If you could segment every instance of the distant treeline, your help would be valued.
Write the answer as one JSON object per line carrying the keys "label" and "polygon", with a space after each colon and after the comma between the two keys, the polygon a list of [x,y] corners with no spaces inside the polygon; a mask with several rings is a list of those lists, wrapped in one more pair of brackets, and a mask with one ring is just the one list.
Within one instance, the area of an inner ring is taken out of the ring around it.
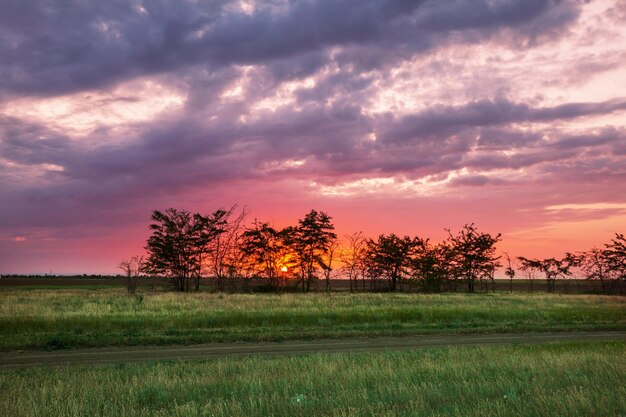
{"label": "distant treeline", "polygon": [[115,279],[115,278],[119,279],[120,275],[100,274],[52,274],[48,273],[46,274],[0,274],[0,278],[17,278],[34,279],[49,278],[72,279]]}
{"label": "distant treeline", "polygon": [[228,210],[220,209],[207,215],[172,208],[152,213],[149,236],[146,245],[147,256],[134,256],[121,262],[119,267],[127,278],[129,292],[134,293],[139,277],[144,274],[169,278],[177,291],[199,290],[202,277],[215,278],[217,290],[226,289],[226,283],[235,280],[246,283],[253,278],[265,280],[267,290],[280,291],[288,288],[306,292],[321,282],[326,290],[331,290],[332,278],[340,276],[348,279],[350,291],[385,290],[389,291],[420,290],[431,292],[458,291],[476,292],[478,288],[495,290],[495,274],[502,266],[513,290],[513,279],[520,276],[528,281],[531,292],[536,278],[545,278],[548,292],[554,292],[556,281],[576,274],[587,279],[600,281],[603,292],[615,292],[626,280],[626,239],[620,233],[602,248],[593,248],[586,252],[568,253],[562,258],[530,259],[521,256],[513,259],[507,254],[497,254],[496,247],[502,236],[482,232],[471,222],[455,233],[447,229],[448,237],[442,242],[432,244],[428,238],[380,234],[376,239],[365,237],[362,232],[354,233],[339,241],[329,215],[321,211],[312,210],[294,225],[279,229],[266,222],[255,220],[249,225],[245,224],[246,210],[234,206]]}

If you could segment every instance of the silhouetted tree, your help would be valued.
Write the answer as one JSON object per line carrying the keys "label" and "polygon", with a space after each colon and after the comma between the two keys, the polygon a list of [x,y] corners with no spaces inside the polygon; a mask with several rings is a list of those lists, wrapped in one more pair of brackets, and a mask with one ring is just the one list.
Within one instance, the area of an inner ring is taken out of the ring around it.
{"label": "silhouetted tree", "polygon": [[523,257],[517,257],[520,266],[520,270],[529,283],[529,289],[531,293],[534,292],[534,281],[536,277],[537,273],[541,272],[541,261],[534,259],[530,259]]}
{"label": "silhouetted tree", "polygon": [[412,256],[417,245],[423,242],[410,238],[408,235],[401,238],[394,234],[386,235],[381,234],[376,241],[369,239],[367,243],[367,255],[368,273],[373,278],[380,278],[387,279],[389,283],[389,291],[396,291],[399,283],[402,285],[404,279],[410,276],[410,272]]}
{"label": "silhouetted tree", "polygon": [[357,281],[364,268],[364,264],[367,253],[367,241],[364,237],[362,232],[360,231],[346,236],[347,246],[340,252],[340,258],[343,265],[343,270],[349,279],[350,291],[357,291]]}
{"label": "silhouetted tree", "polygon": [[146,249],[148,253],[145,270],[149,273],[169,277],[178,291],[189,291],[192,279],[196,278],[196,288],[198,288],[203,256],[206,252],[208,243],[224,231],[223,227],[225,223],[223,210],[218,210],[214,214],[205,216],[198,214],[193,214],[187,211],[170,208],[164,212],[154,211],[151,218],[153,222],[149,227],[153,234],[148,239]]}
{"label": "silhouetted tree", "polygon": [[336,253],[339,246],[339,241],[336,239],[332,239],[329,243],[327,247],[327,251],[322,258],[322,267],[324,276],[325,284],[325,288],[327,292],[331,290],[331,280],[333,268],[333,262],[336,256]]}
{"label": "silhouetted tree", "polygon": [[416,247],[415,253],[412,259],[412,269],[413,277],[417,279],[421,284],[425,291],[436,292],[442,292],[444,284],[448,278],[448,267],[449,265],[446,253],[447,248],[443,245],[429,245],[427,239],[421,241]]}
{"label": "silhouetted tree", "polygon": [[610,267],[604,254],[604,251],[594,246],[593,248],[585,252],[580,253],[579,257],[579,261],[581,269],[585,278],[589,280],[600,280],[602,291],[607,293],[607,282],[610,278]]}
{"label": "silhouetted tree", "polygon": [[129,259],[124,259],[119,263],[118,268],[122,270],[126,278],[127,290],[129,294],[135,294],[139,278],[145,267],[144,263],[144,256],[134,256]]}
{"label": "silhouetted tree", "polygon": [[206,264],[210,272],[215,277],[218,290],[224,290],[224,284],[226,279],[230,279],[243,274],[242,265],[241,241],[244,230],[243,223],[247,214],[245,207],[232,219],[238,205],[234,205],[228,210],[221,209],[213,215],[218,215],[221,221],[220,225],[222,233],[217,234],[215,238],[210,241],[207,246],[207,251]]}
{"label": "silhouetted tree", "polygon": [[516,274],[516,273],[512,266],[512,262],[510,256],[506,252],[504,253],[507,263],[507,265],[504,273],[509,279],[510,289],[510,293],[514,292],[513,291],[513,280]]}
{"label": "silhouetted tree", "polygon": [[611,292],[616,290],[620,281],[626,281],[626,240],[623,235],[618,233],[610,243],[604,245],[606,249],[600,249],[595,247],[585,252],[580,253],[578,257],[581,269],[586,279],[601,281],[602,292]]}
{"label": "silhouetted tree", "polygon": [[330,245],[337,237],[333,231],[335,226],[331,223],[331,218],[326,213],[319,211],[311,210],[304,218],[299,220],[297,227],[289,227],[284,230],[285,242],[292,250],[295,256],[295,261],[298,265],[300,273],[303,291],[309,291],[311,284],[316,278],[316,272],[318,267],[324,269],[324,256],[328,251]]}
{"label": "silhouetted tree", "polygon": [[475,292],[475,284],[477,280],[488,279],[493,280],[495,269],[502,265],[497,261],[501,258],[496,255],[496,249],[495,244],[501,240],[501,234],[494,236],[487,233],[478,232],[477,228],[473,224],[466,224],[458,234],[454,235],[447,229],[449,235],[447,241],[449,247],[452,253],[451,265],[453,275],[467,283],[469,292]]}
{"label": "silhouetted tree", "polygon": [[181,211],[171,208],[164,212],[154,211],[152,215],[152,223],[149,227],[153,234],[148,239],[146,249],[149,254],[146,267],[147,271],[153,274],[165,275],[171,278],[176,289],[180,291],[185,291],[189,289],[189,282],[194,275],[200,273],[202,247],[206,243],[201,239],[202,233],[202,221],[199,217],[187,211]]}
{"label": "silhouetted tree", "polygon": [[251,228],[247,228],[242,235],[241,244],[241,250],[244,255],[259,274],[266,277],[269,286],[279,290],[280,285],[278,271],[278,264],[284,255],[283,234],[265,222],[262,223],[255,220]]}
{"label": "silhouetted tree", "polygon": [[529,259],[522,257],[518,257],[523,266],[524,266],[528,269],[535,270],[542,272],[546,280],[547,288],[548,292],[553,293],[555,289],[556,281],[559,278],[564,278],[572,274],[571,268],[578,265],[578,259],[574,254],[567,253],[565,257],[561,259],[551,258],[547,258],[542,260],[536,259]]}
{"label": "silhouetted tree", "polygon": [[626,281],[626,239],[623,234],[616,233],[610,244],[605,244],[605,250],[603,250],[603,255],[611,277],[617,280]]}

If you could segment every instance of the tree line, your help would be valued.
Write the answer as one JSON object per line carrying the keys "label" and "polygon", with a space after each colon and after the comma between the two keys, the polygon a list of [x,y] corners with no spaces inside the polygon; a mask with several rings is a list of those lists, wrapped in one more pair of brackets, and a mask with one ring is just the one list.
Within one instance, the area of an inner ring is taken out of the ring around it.
{"label": "tree line", "polygon": [[595,247],[589,250],[577,253],[566,253],[564,257],[560,259],[554,257],[542,259],[518,257],[519,269],[524,277],[530,282],[531,288],[536,277],[541,276],[545,279],[548,292],[554,292],[557,280],[570,277],[577,271],[581,277],[591,280],[597,280],[601,282],[602,293],[616,293],[626,281],[626,239],[623,234],[616,233],[614,238],[602,248]]}
{"label": "tree line", "polygon": [[118,264],[127,278],[129,292],[135,293],[139,276],[146,274],[168,277],[177,291],[198,290],[203,277],[213,277],[218,290],[224,290],[227,283],[238,280],[247,285],[252,278],[264,279],[266,290],[280,291],[286,288],[307,292],[322,283],[326,290],[331,290],[331,278],[341,276],[348,279],[350,291],[402,291],[409,288],[432,292],[463,290],[476,293],[478,287],[495,290],[495,272],[503,267],[512,289],[517,272],[530,283],[532,292],[534,279],[541,276],[546,280],[548,291],[553,293],[557,279],[571,276],[576,268],[588,279],[601,281],[603,291],[610,292],[617,282],[626,282],[626,240],[620,233],[602,249],[596,248],[577,254],[567,253],[564,258],[533,259],[522,257],[511,259],[508,254],[497,254],[496,244],[501,241],[501,234],[494,235],[482,232],[473,224],[466,224],[456,234],[447,228],[448,237],[441,242],[432,244],[428,238],[382,234],[375,238],[367,238],[361,231],[346,236],[341,246],[330,216],[322,211],[312,210],[294,225],[279,229],[269,223],[255,220],[249,225],[245,224],[247,211],[234,206],[229,209],[219,209],[207,215],[172,208],[152,213],[149,236],[146,243],[147,257],[135,256]]}

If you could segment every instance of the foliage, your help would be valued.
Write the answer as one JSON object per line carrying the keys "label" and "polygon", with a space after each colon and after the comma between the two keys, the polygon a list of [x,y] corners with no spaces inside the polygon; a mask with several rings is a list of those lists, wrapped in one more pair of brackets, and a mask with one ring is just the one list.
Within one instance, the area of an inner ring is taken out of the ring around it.
{"label": "foliage", "polygon": [[510,282],[510,292],[513,292],[513,279],[514,279],[516,275],[516,271],[515,270],[512,266],[512,262],[510,257],[508,253],[505,252],[504,255],[506,258],[507,263],[505,271],[505,275],[509,278]]}
{"label": "foliage", "polygon": [[519,264],[519,269],[522,275],[525,277],[529,284],[529,287],[531,294],[534,290],[534,282],[536,278],[538,272],[540,272],[540,261],[535,259],[529,259],[522,257],[518,257],[517,260]]}
{"label": "foliage", "polygon": [[609,274],[615,279],[626,281],[626,239],[623,234],[616,233],[615,237],[609,244],[605,244],[605,249],[603,252],[603,256],[609,270]]}
{"label": "foliage", "polygon": [[294,256],[294,260],[300,272],[302,287],[303,291],[310,291],[311,283],[317,278],[316,273],[318,268],[324,270],[330,268],[325,259],[337,237],[333,231],[335,226],[331,223],[331,218],[325,213],[320,211],[312,210],[302,219],[298,220],[298,225],[295,227],[288,227],[283,231],[285,244],[289,247]]}
{"label": "foliage", "polygon": [[450,265],[451,252],[449,248],[444,244],[433,246],[426,241],[421,245],[412,262],[413,277],[421,283],[424,290],[432,292],[438,292],[443,289],[443,285],[448,279],[450,275]]}
{"label": "foliage", "polygon": [[367,242],[367,255],[366,260],[369,276],[376,277],[389,280],[389,291],[396,291],[398,284],[402,285],[405,279],[410,276],[411,261],[417,248],[425,246],[425,242],[418,238],[410,238],[409,236],[399,237],[394,234],[386,235],[381,234],[376,241],[370,238]]}
{"label": "foliage", "polygon": [[585,252],[584,252],[579,255],[579,263],[585,278],[591,280],[599,280],[601,283],[603,292],[607,292],[607,281],[609,280],[611,268],[605,256],[605,252],[595,247]]}
{"label": "foliage", "polygon": [[188,291],[191,287],[191,282],[195,277],[197,290],[203,261],[203,257],[209,250],[208,245],[218,236],[224,232],[230,212],[220,209],[209,215],[193,214],[187,211],[170,208],[164,212],[154,211],[151,218],[153,222],[149,227],[152,233],[147,242],[148,257],[145,268],[148,273],[170,277],[177,291]]}
{"label": "foliage", "polygon": [[204,222],[200,215],[194,215],[187,211],[181,211],[171,208],[164,212],[154,211],[152,215],[152,223],[149,227],[153,234],[148,239],[146,249],[149,254],[146,269],[149,273],[167,276],[171,278],[176,289],[180,291],[187,291],[190,286],[190,279],[200,273],[202,255],[204,246],[208,241],[205,237],[203,229]]}
{"label": "foliage", "polygon": [[[371,291],[396,291],[411,288],[428,292],[457,291],[465,286],[467,292],[496,290],[495,274],[499,269],[509,280],[509,290],[513,289],[516,272],[510,256],[506,253],[498,254],[496,246],[501,240],[501,234],[482,233],[473,223],[465,224],[456,235],[447,228],[448,237],[436,245],[423,238],[382,234],[376,239],[367,239],[361,231],[347,236],[343,242],[338,240],[330,217],[324,211],[310,210],[296,225],[278,229],[266,222],[255,220],[251,226],[245,226],[246,209],[235,215],[237,205],[228,210],[220,209],[207,216],[173,209],[153,213],[152,233],[146,247],[149,253],[145,270],[151,273],[170,277],[178,290],[187,291],[193,278],[199,290],[201,277],[211,276],[215,278],[217,291],[236,288],[236,282],[243,282],[243,289],[247,291],[251,276],[267,278],[266,290],[309,291],[314,283],[323,277],[326,290],[330,291],[331,277],[342,275],[348,279],[351,291],[367,290],[366,280]],[[601,250],[596,248],[576,255],[568,253],[562,258],[531,259],[519,256],[517,262],[520,275],[526,279],[531,293],[534,289],[534,279],[539,273],[546,278],[548,292],[554,292],[557,280],[569,277],[580,270],[587,279],[600,279],[604,293],[621,292],[626,278],[626,240],[622,234],[616,234],[615,238]],[[500,263],[503,254],[507,265]]]}
{"label": "foliage", "polygon": [[465,281],[468,286],[468,292],[475,292],[475,286],[477,280],[488,279],[493,281],[496,268],[501,266],[499,262],[500,257],[496,255],[496,249],[495,244],[501,240],[501,234],[494,236],[487,233],[482,233],[477,230],[476,226],[473,224],[466,224],[457,235],[453,235],[448,229],[448,246],[451,253],[450,265],[453,277]]}
{"label": "foliage", "polygon": [[285,249],[283,242],[283,233],[275,229],[267,223],[261,223],[255,220],[252,227],[245,230],[242,236],[241,243],[241,250],[243,255],[249,262],[251,268],[266,277],[270,286],[276,288],[280,287],[279,277],[278,273],[280,260],[284,257]]}
{"label": "foliage", "polygon": [[328,293],[331,289],[331,281],[333,270],[334,261],[336,258],[337,251],[339,247],[339,241],[336,239],[332,239],[327,246],[326,251],[322,256],[322,263],[321,263],[323,270],[325,285],[325,289]]}
{"label": "foliage", "polygon": [[610,243],[604,245],[606,249],[600,249],[596,247],[584,252],[579,253],[576,258],[585,278],[591,280],[600,280],[603,292],[608,293],[616,292],[617,288],[621,282],[626,281],[626,240],[623,234],[616,234]]}
{"label": "foliage", "polygon": [[365,290],[366,263],[367,253],[367,240],[364,236],[362,231],[359,231],[345,237],[348,245],[340,251],[340,259],[343,264],[344,275],[348,277],[350,285],[350,291],[352,292],[358,290],[358,278],[361,277],[363,281],[363,290]]}
{"label": "foliage", "polygon": [[218,290],[224,290],[225,286],[225,281],[229,278],[234,278],[246,275],[245,269],[247,265],[243,259],[245,255],[242,250],[242,242],[244,226],[244,222],[247,214],[245,207],[236,215],[237,205],[233,205],[228,211],[222,209],[218,211],[219,215],[221,232],[216,234],[214,238],[210,240],[207,245],[207,254],[204,265],[207,269],[209,274],[215,277]]}
{"label": "foliage", "polygon": [[572,273],[572,268],[580,264],[580,259],[571,253],[567,253],[565,257],[561,259],[551,258],[541,259],[529,259],[522,257],[518,257],[518,259],[522,265],[523,269],[528,270],[530,269],[542,272],[544,274],[547,284],[547,291],[552,293],[555,289],[556,281],[559,278],[564,278],[570,276]]}
{"label": "foliage", "polygon": [[129,294],[134,295],[136,291],[138,280],[141,274],[145,269],[145,261],[143,256],[134,256],[129,259],[124,259],[119,263],[118,268],[122,270],[126,278],[127,284],[127,290]]}

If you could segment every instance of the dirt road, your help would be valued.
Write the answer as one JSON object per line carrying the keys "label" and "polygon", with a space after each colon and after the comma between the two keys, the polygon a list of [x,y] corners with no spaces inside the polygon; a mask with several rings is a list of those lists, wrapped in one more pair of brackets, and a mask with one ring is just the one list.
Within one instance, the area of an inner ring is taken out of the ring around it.
{"label": "dirt road", "polygon": [[0,371],[36,367],[50,367],[70,365],[94,365],[165,360],[181,360],[204,359],[257,355],[297,355],[315,353],[354,352],[365,352],[442,347],[517,344],[531,344],[555,342],[601,341],[617,340],[626,342],[626,331],[603,332],[547,333],[423,336],[388,338],[350,339],[249,343],[220,343],[186,346],[161,346],[89,349],[46,352],[22,352],[0,353]]}

